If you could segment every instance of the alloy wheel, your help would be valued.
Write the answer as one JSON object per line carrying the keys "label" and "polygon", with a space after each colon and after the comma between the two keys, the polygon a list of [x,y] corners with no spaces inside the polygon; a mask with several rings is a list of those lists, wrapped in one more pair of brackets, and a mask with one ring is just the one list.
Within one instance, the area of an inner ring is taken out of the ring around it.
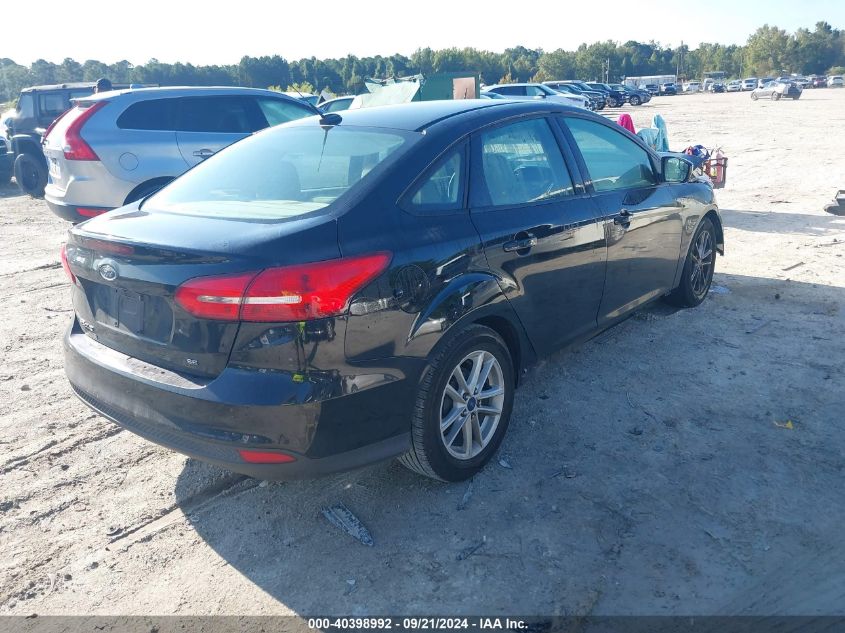
{"label": "alloy wheel", "polygon": [[714,261],[714,256],[713,241],[711,233],[707,230],[703,230],[697,239],[691,251],[692,262],[693,266],[690,275],[690,285],[692,290],[696,297],[701,297],[707,290]]}
{"label": "alloy wheel", "polygon": [[488,351],[480,350],[466,355],[452,371],[441,398],[440,415],[440,436],[447,451],[453,457],[460,460],[469,460],[481,453],[491,441],[501,418],[505,399],[505,384],[503,371],[496,357]]}

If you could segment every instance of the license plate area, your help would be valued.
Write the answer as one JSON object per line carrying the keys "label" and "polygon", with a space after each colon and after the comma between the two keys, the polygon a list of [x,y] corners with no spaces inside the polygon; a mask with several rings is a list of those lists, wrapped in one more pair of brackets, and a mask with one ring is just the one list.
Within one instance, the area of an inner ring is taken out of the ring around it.
{"label": "license plate area", "polygon": [[101,285],[96,288],[96,317],[98,322],[110,328],[126,331],[130,333],[139,335],[143,333],[145,304],[143,296],[128,289]]}

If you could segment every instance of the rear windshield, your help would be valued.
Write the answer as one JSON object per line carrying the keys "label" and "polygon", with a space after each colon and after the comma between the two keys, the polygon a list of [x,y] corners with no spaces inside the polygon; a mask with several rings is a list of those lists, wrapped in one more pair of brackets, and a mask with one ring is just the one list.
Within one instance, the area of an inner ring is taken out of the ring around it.
{"label": "rear windshield", "polygon": [[315,124],[311,126],[277,127],[252,136],[234,144],[210,158],[171,183],[144,203],[143,209],[193,215],[265,220],[292,218],[325,208],[357,184],[371,177],[388,158],[395,160],[419,138],[418,134],[395,130],[335,126],[324,129]]}

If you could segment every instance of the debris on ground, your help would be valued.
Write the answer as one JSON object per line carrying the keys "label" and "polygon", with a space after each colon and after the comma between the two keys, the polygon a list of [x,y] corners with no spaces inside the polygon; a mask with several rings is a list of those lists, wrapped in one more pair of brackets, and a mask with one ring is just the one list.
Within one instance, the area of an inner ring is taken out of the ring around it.
{"label": "debris on ground", "polygon": [[458,510],[462,510],[466,508],[472,496],[473,492],[473,479],[470,479],[465,492],[462,498],[457,507]]}
{"label": "debris on ground", "polygon": [[782,428],[792,430],[794,429],[794,426],[792,420],[787,420],[783,422],[779,421],[774,421],[774,425],[779,428]]}
{"label": "debris on ground", "polygon": [[370,546],[374,546],[374,541],[369,531],[357,517],[342,503],[338,503],[328,508],[322,508],[322,514],[328,521],[365,545]]}
{"label": "debris on ground", "polygon": [[506,458],[502,457],[503,458],[500,458],[498,462],[501,467],[507,469],[512,469],[512,467],[510,463]]}
{"label": "debris on ground", "polygon": [[476,544],[461,550],[456,557],[456,561],[461,561],[465,560],[471,556],[481,548],[485,543],[486,538]]}

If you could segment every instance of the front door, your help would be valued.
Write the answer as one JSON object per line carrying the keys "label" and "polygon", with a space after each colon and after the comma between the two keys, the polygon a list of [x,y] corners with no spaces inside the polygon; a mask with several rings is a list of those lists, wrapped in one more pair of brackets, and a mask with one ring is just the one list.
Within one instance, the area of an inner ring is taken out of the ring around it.
{"label": "front door", "polygon": [[229,96],[212,95],[201,97],[189,97],[180,99],[177,138],[179,150],[184,160],[192,167],[232,143],[266,126],[266,122],[255,100],[248,96]]}
{"label": "front door", "polygon": [[562,139],[554,130],[547,119],[542,117],[521,120],[479,132],[473,140],[470,199],[472,220],[480,235],[489,266],[500,277],[500,283],[538,352],[549,351],[594,328],[604,282],[605,238],[596,208],[579,181],[573,179],[559,144]]}
{"label": "front door", "polygon": [[682,230],[681,205],[674,194],[675,186],[660,182],[650,153],[617,125],[568,115],[564,120],[580,156],[579,162],[600,210],[608,245],[606,282],[598,317],[599,324],[614,320],[647,301],[672,289],[679,259]]}

